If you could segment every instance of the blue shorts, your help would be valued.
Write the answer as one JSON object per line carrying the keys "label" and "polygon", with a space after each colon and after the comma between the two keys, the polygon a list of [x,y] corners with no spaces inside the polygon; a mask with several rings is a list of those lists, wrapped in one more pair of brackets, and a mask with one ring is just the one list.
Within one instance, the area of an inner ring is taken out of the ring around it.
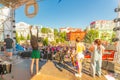
{"label": "blue shorts", "polygon": [[13,51],[12,47],[11,49],[6,49],[7,52],[13,52]]}

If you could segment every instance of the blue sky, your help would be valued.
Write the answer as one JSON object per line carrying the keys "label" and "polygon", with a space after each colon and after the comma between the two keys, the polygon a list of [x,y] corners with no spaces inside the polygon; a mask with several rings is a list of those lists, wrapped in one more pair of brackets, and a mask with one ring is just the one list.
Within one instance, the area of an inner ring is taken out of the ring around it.
{"label": "blue sky", "polygon": [[[93,21],[98,20],[112,20],[116,18],[117,17],[117,13],[114,12],[114,10],[118,5],[118,0],[62,0],[58,5],[58,0],[44,0],[39,2],[38,1],[39,8],[39,12],[37,14],[34,18],[29,18],[26,16],[25,15],[24,10],[24,6],[22,6],[17,9],[16,10],[16,22],[21,22],[21,21],[25,22],[29,24],[38,24],[49,27],[53,28],[68,27],[80,28],[84,29],[87,26]],[[31,6],[30,11],[33,10]]]}

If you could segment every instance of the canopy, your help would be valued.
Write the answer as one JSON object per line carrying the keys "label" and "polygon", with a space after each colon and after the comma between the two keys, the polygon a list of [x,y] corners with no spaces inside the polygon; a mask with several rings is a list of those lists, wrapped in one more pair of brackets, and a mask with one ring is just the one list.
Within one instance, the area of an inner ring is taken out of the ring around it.
{"label": "canopy", "polygon": [[24,4],[25,4],[30,1],[32,0],[0,0],[0,4],[3,4],[4,6],[11,7],[15,9],[23,5]]}
{"label": "canopy", "polygon": [[[36,1],[37,0],[0,0],[0,4],[4,4],[3,5],[13,9],[15,9],[25,4],[25,13],[27,17],[31,18],[35,16],[38,12],[38,5]],[[34,9],[33,13],[29,13],[28,10],[31,5],[32,7],[33,5]]]}

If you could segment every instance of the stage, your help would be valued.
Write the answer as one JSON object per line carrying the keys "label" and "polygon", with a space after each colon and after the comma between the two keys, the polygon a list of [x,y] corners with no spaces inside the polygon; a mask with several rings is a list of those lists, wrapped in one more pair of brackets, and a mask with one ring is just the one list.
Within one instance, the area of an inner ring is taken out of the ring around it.
{"label": "stage", "polygon": [[[74,74],[76,71],[76,69],[72,67],[70,62],[67,62],[63,64],[58,64],[58,62],[56,61],[52,61],[44,59],[39,62],[40,66],[40,70],[38,75],[34,75],[32,78],[30,75],[30,65],[31,59],[29,58],[23,58],[25,59],[16,56],[15,54],[13,57],[12,65],[12,69],[11,73],[4,75],[4,79],[7,80],[12,80],[10,79],[17,80],[95,80],[93,79],[98,80],[106,80],[104,76],[105,75],[104,73],[101,77],[97,77],[97,75],[94,79],[90,74],[90,70],[89,61],[84,64],[83,63],[83,68],[82,72],[83,72],[82,78],[78,78],[74,76]],[[35,69],[34,70],[35,72]]]}

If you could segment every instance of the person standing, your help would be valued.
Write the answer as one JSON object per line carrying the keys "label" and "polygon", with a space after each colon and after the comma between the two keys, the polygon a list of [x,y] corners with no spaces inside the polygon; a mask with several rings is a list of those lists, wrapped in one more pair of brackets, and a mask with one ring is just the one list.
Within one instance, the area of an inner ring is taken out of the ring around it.
{"label": "person standing", "polygon": [[71,52],[71,61],[73,66],[75,66],[75,47],[72,47]]}
{"label": "person standing", "polygon": [[91,60],[91,65],[92,75],[94,78],[96,73],[100,78],[101,74],[102,60],[102,54],[104,53],[104,49],[105,49],[103,45],[102,44],[100,39],[96,39],[94,42],[94,43],[90,48],[91,53],[92,51]]}
{"label": "person standing", "polygon": [[7,34],[7,38],[5,40],[4,38],[4,43],[6,51],[6,56],[10,57],[10,59],[12,59],[13,51],[13,45],[14,43],[12,39],[11,39],[9,34]]}
{"label": "person standing", "polygon": [[32,58],[30,69],[31,76],[35,75],[33,73],[34,62],[36,61],[35,65],[36,63],[36,74],[38,74],[39,68],[39,64],[40,52],[38,48],[38,27],[36,27],[37,29],[37,36],[33,35],[32,34],[32,30],[31,32],[32,26],[30,26],[30,31],[31,37],[30,41],[32,48],[31,58]]}
{"label": "person standing", "polygon": [[83,43],[81,41],[80,37],[77,37],[76,40],[77,44],[76,42],[76,56],[78,69],[78,73],[75,74],[76,77],[81,77],[82,75],[82,62],[84,58],[83,52],[85,51],[85,47]]}

